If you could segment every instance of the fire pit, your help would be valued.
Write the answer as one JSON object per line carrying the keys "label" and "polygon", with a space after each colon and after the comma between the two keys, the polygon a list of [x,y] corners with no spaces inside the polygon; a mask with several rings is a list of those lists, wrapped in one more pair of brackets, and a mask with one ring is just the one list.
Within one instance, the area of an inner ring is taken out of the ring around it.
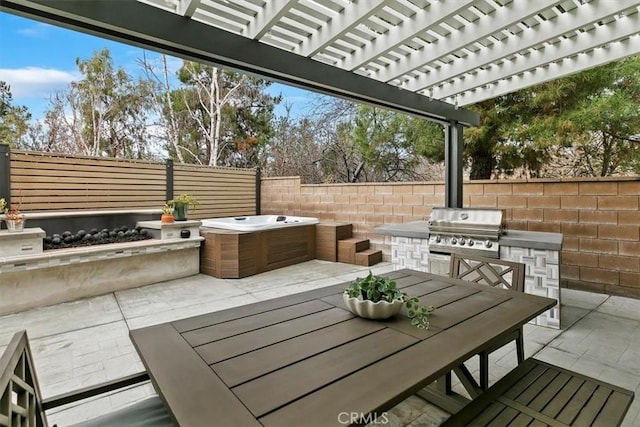
{"label": "fire pit", "polygon": [[105,228],[101,230],[95,228],[88,231],[84,230],[79,230],[74,233],[66,231],[61,234],[46,235],[43,239],[43,250],[52,250],[115,243],[129,242],[150,239],[151,237],[147,231],[139,226],[131,229],[125,225],[120,227],[112,229]]}

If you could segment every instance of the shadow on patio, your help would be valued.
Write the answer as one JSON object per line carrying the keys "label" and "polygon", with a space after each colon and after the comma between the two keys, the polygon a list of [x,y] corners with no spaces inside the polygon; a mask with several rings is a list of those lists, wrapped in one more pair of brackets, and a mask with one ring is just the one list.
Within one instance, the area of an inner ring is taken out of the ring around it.
{"label": "shadow on patio", "polygon": [[[44,398],[140,371],[144,368],[129,338],[129,330],[348,281],[365,274],[369,268],[315,260],[242,279],[218,279],[201,275],[27,311],[0,317],[0,352],[5,348],[14,332],[25,328],[29,335],[42,391]],[[637,367],[640,356],[640,300],[562,289],[564,329],[558,330],[530,325],[525,325],[525,354],[602,380],[640,393],[640,372]],[[50,411],[48,417],[51,424],[68,425],[120,408],[154,393],[152,385],[145,384]],[[437,426],[449,415],[414,395],[391,410],[390,425],[407,426]],[[491,355],[491,383],[516,366],[515,345],[509,344]],[[640,424],[640,404],[636,398],[623,425],[631,426]],[[390,264],[382,263],[371,269],[376,274],[393,270]],[[468,365],[472,370],[478,367],[473,361]]]}

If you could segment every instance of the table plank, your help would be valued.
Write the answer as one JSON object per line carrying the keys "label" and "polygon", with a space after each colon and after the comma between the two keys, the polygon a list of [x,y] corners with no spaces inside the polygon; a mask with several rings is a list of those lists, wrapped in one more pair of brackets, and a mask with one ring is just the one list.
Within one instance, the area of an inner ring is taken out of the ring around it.
{"label": "table plank", "polygon": [[383,360],[331,384],[305,397],[260,418],[261,422],[266,426],[277,426],[300,425],[324,427],[333,425],[337,426],[341,425],[337,417],[340,412],[354,412],[366,414],[371,412],[387,410],[404,399],[448,372],[475,354],[488,341],[512,329],[514,324],[523,324],[547,309],[548,305],[531,303],[516,299],[509,299],[491,309],[484,311],[465,321],[454,325],[448,330],[433,336]]}
{"label": "table plank", "polygon": [[471,295],[479,293],[481,290],[467,287],[457,287],[453,286],[440,289],[428,294],[420,296],[415,294],[410,294],[408,295],[418,297],[421,304],[435,306],[433,307],[438,308],[466,298]]}
{"label": "table plank", "polygon": [[457,324],[465,321],[480,313],[488,310],[512,298],[508,294],[497,296],[482,292],[472,294],[465,298],[456,300],[451,303],[438,307],[430,316],[430,323],[435,327],[443,329],[447,329]]}
{"label": "table plank", "polygon": [[[156,389],[168,408],[176,423],[182,427],[202,427],[202,420],[214,420],[219,425],[246,427],[260,426],[257,421],[237,398],[215,374],[198,356],[169,323],[130,331],[131,338]],[[160,348],[157,343],[163,343]]]}
{"label": "table plank", "polygon": [[211,364],[276,343],[334,324],[354,318],[352,313],[334,307],[330,309],[266,327],[264,328],[234,336],[215,342],[196,347],[194,348],[207,364]]}
{"label": "table plank", "polygon": [[[418,340],[389,329],[384,329],[335,348],[331,351],[322,353],[233,388],[233,392],[238,396],[254,415],[258,417],[339,379],[363,368],[419,341]],[[310,412],[309,417],[314,417]],[[295,377],[295,381],[290,380]]]}
{"label": "table plank", "polygon": [[435,281],[422,281],[412,285],[403,287],[400,289],[405,292],[410,296],[421,297],[434,292],[453,287],[454,285],[447,283],[439,281]]}
{"label": "table plank", "polygon": [[385,328],[384,323],[368,321],[360,318],[353,318],[349,320],[333,325],[284,341],[217,363],[211,366],[230,388],[270,372],[276,370],[353,340]]}
{"label": "table plank", "polygon": [[305,301],[309,301],[333,294],[342,292],[345,287],[344,283],[331,286],[284,296],[267,300],[200,315],[189,318],[173,321],[172,323],[178,332],[184,332],[201,328],[256,314],[262,313],[276,309],[295,305]]}
{"label": "table plank", "polygon": [[248,332],[293,319],[332,308],[332,306],[319,300],[313,300],[295,305],[284,307],[261,313],[244,317],[186,332],[185,331],[182,335],[187,342],[194,347]]}

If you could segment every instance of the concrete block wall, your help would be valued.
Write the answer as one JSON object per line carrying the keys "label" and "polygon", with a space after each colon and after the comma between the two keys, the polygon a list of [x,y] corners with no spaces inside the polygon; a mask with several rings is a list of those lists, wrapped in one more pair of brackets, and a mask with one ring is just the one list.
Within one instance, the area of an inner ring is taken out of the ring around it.
{"label": "concrete block wall", "polygon": [[[504,210],[508,229],[555,232],[564,234],[560,273],[561,286],[640,298],[640,177],[626,178],[573,179],[550,180],[476,181],[465,183],[463,191],[463,206],[473,208],[498,208]],[[299,177],[263,178],[261,208],[263,214],[286,214],[318,217],[322,221],[352,222],[355,237],[369,238],[373,247],[383,250],[385,260],[390,259],[390,248],[383,237],[374,233],[373,229],[384,224],[401,223],[427,219],[433,207],[444,206],[444,182],[328,184],[302,184]]]}

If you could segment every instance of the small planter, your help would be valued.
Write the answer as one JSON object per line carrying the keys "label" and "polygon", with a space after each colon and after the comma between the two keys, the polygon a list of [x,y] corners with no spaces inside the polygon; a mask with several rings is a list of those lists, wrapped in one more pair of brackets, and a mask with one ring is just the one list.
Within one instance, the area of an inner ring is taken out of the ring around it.
{"label": "small planter", "polygon": [[360,296],[359,298],[351,297],[346,293],[343,293],[343,297],[346,307],[353,313],[363,318],[380,320],[389,318],[399,313],[404,303],[404,300],[395,300],[391,302],[383,301],[373,302],[369,300],[363,300]]}
{"label": "small planter", "polygon": [[161,223],[173,223],[174,221],[174,215],[172,214],[162,214],[161,219]]}
{"label": "small planter", "polygon": [[19,232],[23,231],[24,227],[26,221],[23,216],[20,216],[14,219],[5,219],[5,221],[8,231],[13,232]]}
{"label": "small planter", "polygon": [[184,203],[174,202],[174,215],[175,221],[186,221],[188,216],[188,213],[189,205]]}

